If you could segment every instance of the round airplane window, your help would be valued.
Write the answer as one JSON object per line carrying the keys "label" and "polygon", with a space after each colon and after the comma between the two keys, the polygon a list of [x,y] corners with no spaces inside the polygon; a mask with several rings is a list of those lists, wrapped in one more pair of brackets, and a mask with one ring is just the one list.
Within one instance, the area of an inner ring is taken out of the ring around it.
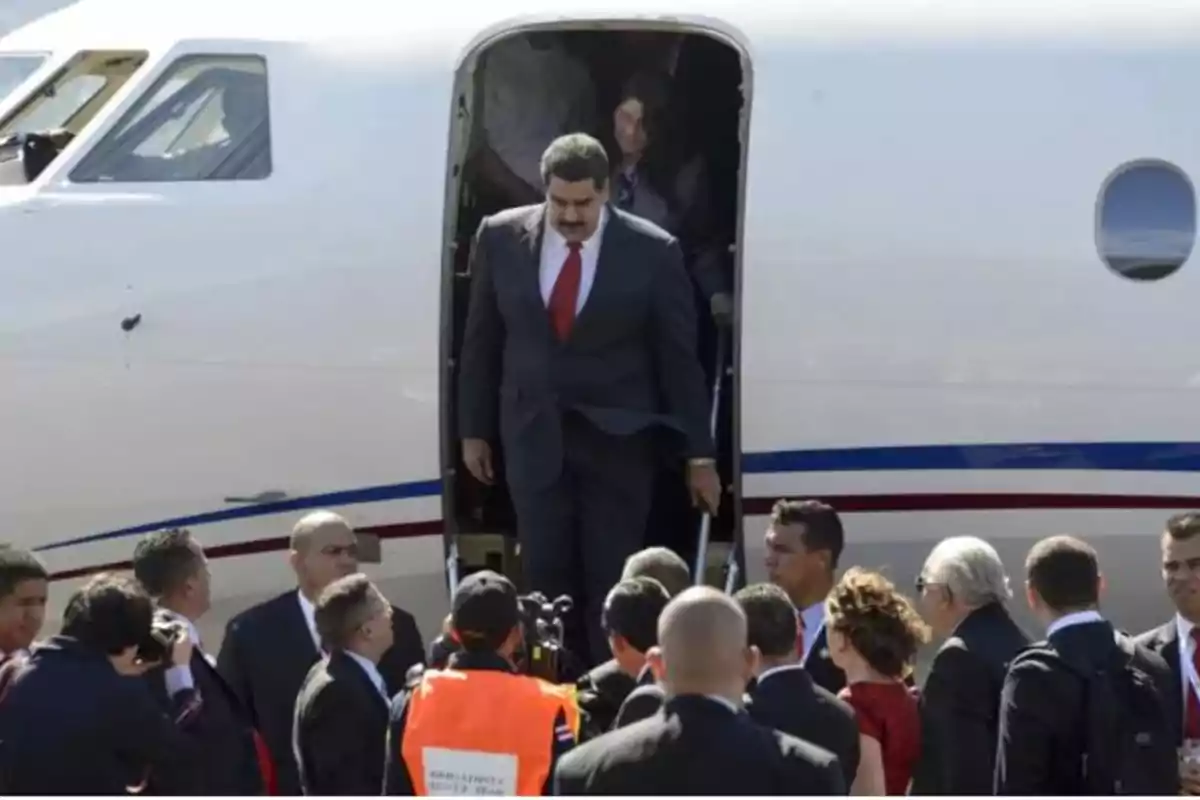
{"label": "round airplane window", "polygon": [[1188,176],[1174,164],[1160,160],[1142,160],[1126,164],[1114,170],[1101,188],[1096,224],[1097,248],[1102,259],[1113,272],[1129,280],[1148,282],[1160,280],[1178,271],[1191,255],[1196,237],[1196,201],[1194,188]]}

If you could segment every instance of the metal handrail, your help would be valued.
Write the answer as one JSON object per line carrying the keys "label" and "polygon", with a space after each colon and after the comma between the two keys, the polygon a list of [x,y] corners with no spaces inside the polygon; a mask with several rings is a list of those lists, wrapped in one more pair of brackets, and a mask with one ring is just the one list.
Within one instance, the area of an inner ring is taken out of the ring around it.
{"label": "metal handrail", "polygon": [[[727,344],[727,337],[723,331],[719,331],[714,363],[712,401],[710,417],[710,436],[716,441]],[[712,515],[707,509],[702,512],[698,533],[696,558],[694,570],[694,585],[699,586],[704,584],[704,577],[712,523]]]}

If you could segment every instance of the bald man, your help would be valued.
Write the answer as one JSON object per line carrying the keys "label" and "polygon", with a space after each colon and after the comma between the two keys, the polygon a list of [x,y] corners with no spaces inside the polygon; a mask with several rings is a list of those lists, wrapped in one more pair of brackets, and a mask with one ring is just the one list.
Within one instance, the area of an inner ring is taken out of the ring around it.
{"label": "bald man", "polygon": [[[228,623],[218,660],[218,670],[247,707],[271,754],[279,795],[300,795],[299,775],[292,747],[293,713],[296,699],[308,671],[323,656],[315,620],[315,602],[323,590],[335,580],[358,572],[357,537],[351,525],[341,515],[328,511],[315,511],[300,519],[293,528],[288,559],[297,579],[297,590],[289,591],[237,615]],[[378,664],[390,695],[403,688],[406,671],[415,663],[424,663],[424,648],[414,617],[399,608],[392,608],[393,644]]]}
{"label": "bald man", "polygon": [[648,653],[662,686],[666,704],[654,716],[604,735],[567,753],[556,766],[553,786],[557,795],[836,795],[848,793],[836,756],[824,749],[753,722],[741,707],[744,690],[758,663],[758,650],[747,646],[747,621],[741,608],[732,598],[706,586],[685,590],[668,604],[659,619],[658,645]]}

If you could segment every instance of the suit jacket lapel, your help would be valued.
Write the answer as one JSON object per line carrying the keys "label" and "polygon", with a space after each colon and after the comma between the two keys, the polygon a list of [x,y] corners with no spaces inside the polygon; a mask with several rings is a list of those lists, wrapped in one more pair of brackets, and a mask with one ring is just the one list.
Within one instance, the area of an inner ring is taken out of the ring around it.
{"label": "suit jacket lapel", "polygon": [[1177,710],[1177,715],[1180,720],[1184,719],[1185,712],[1184,695],[1184,677],[1181,673],[1180,656],[1180,643],[1177,636],[1177,630],[1174,618],[1159,629],[1160,654],[1169,667],[1172,680],[1173,693],[1171,702]]}
{"label": "suit jacket lapel", "polygon": [[544,236],[545,204],[535,206],[524,221],[520,238],[520,247],[523,257],[521,267],[522,274],[517,277],[525,287],[528,295],[542,312],[541,316],[545,321],[545,331],[548,336],[553,336],[553,330],[550,324],[549,313],[545,302],[542,297],[540,282],[541,253]]}
{"label": "suit jacket lapel", "polygon": [[308,659],[306,669],[319,660],[322,656],[315,643],[301,608],[299,598],[294,591],[285,595],[284,610],[285,625],[281,625],[281,636],[289,642],[287,646],[296,650],[297,655],[304,654]]}
{"label": "suit jacket lapel", "polygon": [[570,339],[578,336],[585,331],[590,319],[595,315],[594,309],[598,306],[602,306],[613,289],[620,285],[622,277],[618,274],[623,262],[619,257],[619,250],[624,230],[624,222],[610,204],[607,208],[607,221],[600,239],[600,246],[594,279],[590,292],[571,329]]}

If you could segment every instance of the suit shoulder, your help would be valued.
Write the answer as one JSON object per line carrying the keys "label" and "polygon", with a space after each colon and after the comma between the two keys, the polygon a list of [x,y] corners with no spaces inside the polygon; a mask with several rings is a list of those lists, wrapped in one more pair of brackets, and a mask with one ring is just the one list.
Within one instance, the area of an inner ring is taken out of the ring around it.
{"label": "suit shoulder", "polygon": [[628,230],[633,235],[650,240],[662,245],[669,245],[676,241],[675,237],[654,222],[618,209],[611,208],[610,211]]}
{"label": "suit shoulder", "polygon": [[835,767],[839,764],[836,755],[830,751],[813,743],[784,732],[776,730],[768,730],[769,734],[773,736],[779,753],[785,758],[792,761],[802,762],[818,768]]}
{"label": "suit shoulder", "polygon": [[244,629],[253,630],[264,624],[269,624],[286,610],[286,602],[297,602],[295,591],[288,591],[242,611],[232,617],[227,624],[226,629],[228,633],[235,633]]}
{"label": "suit shoulder", "polygon": [[1134,645],[1140,646],[1156,652],[1162,649],[1168,638],[1169,630],[1174,624],[1173,621],[1132,636],[1130,638]]}
{"label": "suit shoulder", "polygon": [[605,733],[573,748],[561,757],[558,769],[560,773],[569,776],[577,776],[590,773],[626,759],[635,757],[642,750],[640,743],[657,738],[660,727],[657,718],[651,717]]}
{"label": "suit shoulder", "polygon": [[524,225],[532,215],[540,211],[541,203],[504,209],[491,215],[485,216],[480,225],[480,230],[503,229],[517,227]]}
{"label": "suit shoulder", "polygon": [[853,707],[845,700],[839,697],[834,693],[821,686],[814,684],[812,688],[817,701],[822,704],[835,709],[845,715],[848,719],[853,720],[856,718],[856,713]]}

